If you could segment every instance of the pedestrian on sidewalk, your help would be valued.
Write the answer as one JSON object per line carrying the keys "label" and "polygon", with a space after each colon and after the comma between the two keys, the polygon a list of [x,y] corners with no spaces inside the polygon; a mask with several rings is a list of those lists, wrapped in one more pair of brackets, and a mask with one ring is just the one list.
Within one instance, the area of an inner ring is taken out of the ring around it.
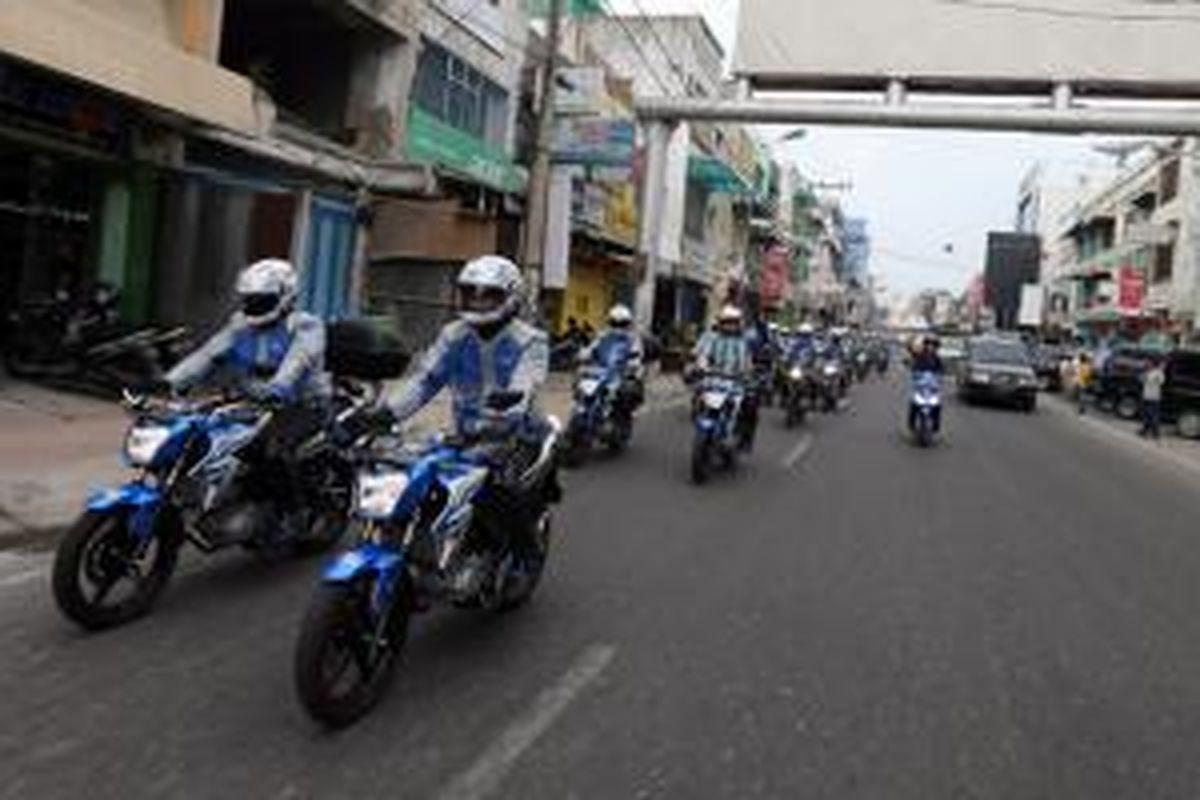
{"label": "pedestrian on sidewalk", "polygon": [[1073,369],[1074,375],[1074,392],[1078,413],[1082,415],[1086,413],[1088,399],[1093,387],[1095,376],[1095,370],[1090,356],[1085,352],[1079,352]]}
{"label": "pedestrian on sidewalk", "polygon": [[1141,435],[1148,438],[1156,439],[1160,438],[1162,410],[1163,389],[1166,378],[1161,357],[1156,356],[1151,361],[1143,373],[1142,382],[1142,406],[1143,424]]}

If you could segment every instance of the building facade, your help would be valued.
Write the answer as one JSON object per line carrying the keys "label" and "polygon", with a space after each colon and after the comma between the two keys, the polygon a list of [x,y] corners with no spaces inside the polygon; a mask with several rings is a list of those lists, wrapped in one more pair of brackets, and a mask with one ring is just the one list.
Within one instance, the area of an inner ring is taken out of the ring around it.
{"label": "building facade", "polygon": [[124,315],[133,321],[158,320],[208,327],[228,309],[234,273],[248,261],[267,256],[291,258],[301,271],[303,305],[329,317],[355,313],[367,229],[363,198],[373,191],[423,192],[424,175],[396,158],[400,112],[406,101],[403,78],[415,37],[415,7],[410,0],[320,2],[300,0],[43,0],[0,6],[0,193],[0,237],[13,257],[2,270],[5,309],[59,290],[81,290],[101,280],[122,290]]}

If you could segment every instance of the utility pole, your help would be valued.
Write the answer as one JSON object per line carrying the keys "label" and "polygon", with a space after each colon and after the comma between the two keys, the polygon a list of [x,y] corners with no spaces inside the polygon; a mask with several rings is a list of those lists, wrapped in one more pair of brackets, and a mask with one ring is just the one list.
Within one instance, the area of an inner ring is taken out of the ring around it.
{"label": "utility pole", "polygon": [[548,219],[548,207],[552,165],[551,152],[553,141],[557,87],[557,68],[564,0],[550,0],[548,19],[547,46],[548,52],[542,70],[537,123],[535,150],[530,180],[524,243],[523,264],[527,286],[533,309],[537,310],[541,292]]}

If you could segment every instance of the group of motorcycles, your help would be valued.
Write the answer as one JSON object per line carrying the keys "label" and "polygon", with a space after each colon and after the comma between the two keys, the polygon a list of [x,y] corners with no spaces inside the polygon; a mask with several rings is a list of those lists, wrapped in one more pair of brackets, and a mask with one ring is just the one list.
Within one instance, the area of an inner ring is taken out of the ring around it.
{"label": "group of motorcycles", "polygon": [[[292,455],[299,485],[299,524],[292,535],[281,538],[284,508],[261,488],[271,481],[253,450],[280,409],[267,402],[226,395],[200,399],[151,400],[126,394],[125,404],[132,421],[124,445],[124,459],[135,474],[126,485],[90,497],[83,514],[59,545],[53,569],[53,595],[64,614],[90,631],[113,627],[147,614],[170,582],[185,544],[205,554],[238,546],[268,559],[329,550],[349,535],[355,543],[324,569],[298,636],[294,654],[294,681],[299,700],[314,719],[331,728],[347,726],[368,712],[381,698],[392,676],[412,618],[439,604],[507,612],[524,604],[537,588],[549,553],[552,506],[562,498],[556,468],[561,432],[553,421],[538,450],[502,488],[492,482],[486,443],[436,435],[423,442],[405,441],[375,411],[380,382],[402,374],[408,359],[393,351],[337,358],[336,341],[364,336],[340,334],[330,326],[330,366],[337,380],[336,400],[327,422]],[[509,392],[486,397],[488,408],[501,412],[520,403],[522,395]],[[484,495],[502,512],[497,519],[476,511]],[[533,533],[519,540],[511,532],[519,528]]]}
{"label": "group of motorcycles", "polygon": [[[314,434],[289,454],[294,503],[285,506],[269,487],[279,485],[278,465],[260,456],[261,438],[284,410],[273,402],[226,394],[187,399],[151,399],[126,392],[124,402],[131,419],[122,454],[134,475],[125,485],[90,496],[83,514],[60,543],[53,567],[53,595],[64,614],[88,630],[112,628],[148,614],[169,584],[187,544],[204,554],[240,547],[266,559],[328,551],[349,535],[354,543],[323,570],[297,638],[293,665],[296,694],[312,718],[333,729],[352,724],[377,704],[391,680],[412,619],[437,605],[504,612],[521,607],[538,589],[551,544],[551,508],[561,500],[558,463],[579,464],[597,446],[616,453],[628,446],[644,391],[641,363],[631,364],[619,350],[608,360],[582,365],[576,375],[572,413],[565,429],[555,420],[521,459],[489,459],[491,443],[436,435],[424,441],[407,441],[377,411],[381,383],[403,374],[408,360],[394,344],[359,323],[336,323],[329,328],[328,366],[335,379],[335,400]],[[717,467],[733,468],[739,453],[750,450],[759,407],[780,406],[786,426],[801,424],[811,411],[835,412],[853,383],[888,368],[886,348],[821,345],[802,352],[782,340],[773,352],[806,354],[762,360],[753,379],[708,374],[695,379],[693,480],[701,485]],[[501,414],[525,400],[521,393],[499,392],[484,398],[488,408]],[[504,464],[505,480],[495,480],[496,464]]]}
{"label": "group of motorcycles", "polygon": [[792,336],[781,334],[756,360],[754,378],[748,382],[735,376],[709,374],[692,376],[690,381],[694,387],[693,418],[695,427],[691,463],[691,480],[698,485],[706,484],[716,469],[731,470],[736,466],[738,455],[751,449],[760,409],[778,406],[783,412],[783,423],[789,430],[803,425],[811,413],[835,413],[855,382],[865,382],[873,373],[886,374],[890,364],[890,353],[882,341],[846,339],[838,343],[821,337],[814,338],[811,347],[796,348]]}

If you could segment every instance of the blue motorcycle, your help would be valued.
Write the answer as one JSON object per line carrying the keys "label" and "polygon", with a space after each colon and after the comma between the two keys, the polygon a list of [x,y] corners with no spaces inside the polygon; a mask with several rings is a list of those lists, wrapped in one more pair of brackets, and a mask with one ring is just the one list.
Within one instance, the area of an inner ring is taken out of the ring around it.
{"label": "blue motorcycle", "polygon": [[910,428],[917,446],[923,448],[931,447],[939,430],[942,406],[941,387],[939,376],[931,372],[921,372],[914,375],[910,411]]}
{"label": "blue motorcycle", "polygon": [[[327,567],[305,618],[294,656],[294,680],[301,704],[314,719],[330,728],[346,727],[364,715],[380,700],[393,674],[413,614],[439,604],[503,611],[515,609],[528,601],[540,582],[550,549],[551,507],[562,498],[557,473],[558,423],[553,421],[538,450],[523,460],[489,453],[485,445],[443,440],[410,449],[392,435],[378,436],[359,453],[353,512],[358,544]],[[492,473],[497,467],[516,472],[515,481],[498,484]]]}
{"label": "blue motorcycle", "polygon": [[693,410],[695,428],[691,464],[691,477],[694,484],[701,485],[707,483],[714,469],[719,466],[729,469],[735,465],[737,453],[743,442],[743,432],[739,428],[745,396],[745,389],[741,382],[732,378],[710,374],[699,381]]}
{"label": "blue motorcycle", "polygon": [[[353,473],[333,443],[330,429],[324,429],[303,443],[293,457],[304,489],[304,508],[299,510],[302,525],[294,540],[280,542],[281,515],[276,500],[256,490],[262,482],[251,448],[278,411],[268,405],[224,399],[203,402],[151,401],[126,395],[126,407],[134,419],[124,442],[124,460],[136,472],[130,483],[89,497],[85,511],[59,544],[53,567],[53,593],[59,607],[66,616],[87,629],[96,630],[120,625],[148,613],[174,573],[182,546],[189,541],[205,554],[233,546],[274,555],[281,547],[320,550],[334,545],[346,526]],[[358,403],[343,404],[343,419],[356,412]]]}
{"label": "blue motorcycle", "polygon": [[598,442],[612,453],[617,453],[627,447],[633,436],[633,413],[636,402],[632,394],[626,390],[627,377],[619,362],[605,365],[589,365],[581,368],[575,382],[573,407],[564,438],[564,461],[571,466],[579,465]]}

